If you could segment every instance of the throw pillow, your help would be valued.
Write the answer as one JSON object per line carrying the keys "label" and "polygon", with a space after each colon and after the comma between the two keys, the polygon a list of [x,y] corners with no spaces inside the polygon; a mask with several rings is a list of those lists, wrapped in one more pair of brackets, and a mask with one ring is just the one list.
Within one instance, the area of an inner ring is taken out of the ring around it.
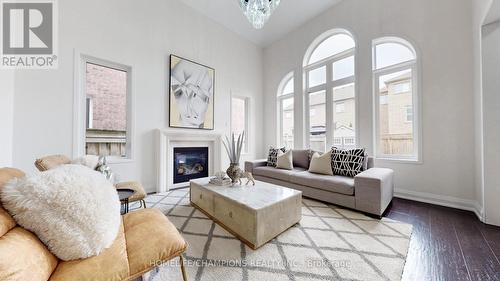
{"label": "throw pillow", "polygon": [[96,169],[99,163],[99,156],[93,155],[86,155],[75,159],[70,162],[73,164],[77,164],[86,166],[91,169],[94,170]]}
{"label": "throw pillow", "polygon": [[277,163],[276,168],[289,170],[293,170],[293,157],[292,150],[289,150],[285,152],[283,152],[280,150],[279,149],[277,159]]}
{"label": "throw pillow", "polygon": [[267,162],[267,166],[276,167],[277,158],[278,152],[279,151],[285,152],[286,151],[285,147],[281,148],[276,148],[270,147]]}
{"label": "throw pillow", "polygon": [[114,186],[99,173],[81,165],[74,165],[70,164],[60,166],[54,169],[8,183],[0,192],[0,197],[4,206],[14,218],[19,225],[36,234],[45,245],[60,259],[65,261],[86,258],[100,254],[104,250],[112,245],[118,233],[121,224],[120,205],[118,195]]}
{"label": "throw pillow", "polygon": [[339,149],[333,146],[331,154],[332,156],[331,160],[332,170],[335,175],[339,175],[344,176],[353,177],[362,172],[366,157],[364,148],[360,148],[345,150]]}
{"label": "throw pillow", "polygon": [[331,163],[331,153],[327,152],[321,155],[319,153],[315,152],[312,157],[309,169],[308,171],[312,173],[322,174],[327,175],[333,175]]}
{"label": "throw pillow", "polygon": [[305,149],[307,150],[293,150],[292,155],[293,153],[293,166],[302,168],[307,169],[309,168],[309,166],[311,158],[311,150],[309,149]]}

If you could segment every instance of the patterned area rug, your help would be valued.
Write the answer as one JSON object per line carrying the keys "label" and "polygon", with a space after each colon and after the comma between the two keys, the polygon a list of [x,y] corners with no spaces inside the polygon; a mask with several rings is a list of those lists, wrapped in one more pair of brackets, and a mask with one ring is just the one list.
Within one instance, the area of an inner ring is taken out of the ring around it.
{"label": "patterned area rug", "polygon": [[[189,248],[185,256],[189,280],[202,281],[237,281],[271,281],[292,280],[299,281],[314,280],[401,280],[412,229],[411,225],[384,218],[380,220],[373,219],[356,212],[308,199],[303,199],[302,221],[256,251],[252,250],[203,214],[189,205],[189,194],[188,189],[172,191],[168,193],[147,196],[148,207],[159,208],[180,231],[189,244]],[[177,259],[159,267],[145,276],[144,280],[154,281],[165,280],[182,280]]]}

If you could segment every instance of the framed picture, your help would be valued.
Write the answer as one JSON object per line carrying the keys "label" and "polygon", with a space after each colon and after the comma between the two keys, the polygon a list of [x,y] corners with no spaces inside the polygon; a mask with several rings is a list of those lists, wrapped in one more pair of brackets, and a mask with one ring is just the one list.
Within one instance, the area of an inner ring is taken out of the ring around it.
{"label": "framed picture", "polygon": [[215,71],[214,69],[174,55],[170,55],[170,70],[169,123],[170,127],[212,130],[214,129],[214,105]]}

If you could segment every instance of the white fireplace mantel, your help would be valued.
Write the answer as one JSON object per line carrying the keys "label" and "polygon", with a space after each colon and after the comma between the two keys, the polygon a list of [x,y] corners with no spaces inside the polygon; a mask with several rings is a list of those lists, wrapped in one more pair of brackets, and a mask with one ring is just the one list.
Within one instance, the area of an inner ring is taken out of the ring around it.
{"label": "white fireplace mantel", "polygon": [[172,188],[187,186],[189,183],[173,184],[173,158],[174,160],[173,151],[174,147],[208,147],[209,153],[209,175],[213,175],[215,172],[220,170],[221,160],[221,135],[211,132],[182,132],[159,129],[157,132],[158,147],[157,152],[157,193],[165,192]]}

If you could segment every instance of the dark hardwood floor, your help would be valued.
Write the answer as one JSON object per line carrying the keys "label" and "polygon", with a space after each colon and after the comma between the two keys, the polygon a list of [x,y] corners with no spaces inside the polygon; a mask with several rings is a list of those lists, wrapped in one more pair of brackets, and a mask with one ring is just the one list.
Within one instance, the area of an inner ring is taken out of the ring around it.
{"label": "dark hardwood floor", "polygon": [[409,248],[403,280],[448,280],[453,281],[468,280],[472,281],[495,280],[500,280],[500,227],[491,226],[481,223],[474,213],[465,211],[418,202],[395,198],[387,213],[386,217],[412,224],[414,228]]}

